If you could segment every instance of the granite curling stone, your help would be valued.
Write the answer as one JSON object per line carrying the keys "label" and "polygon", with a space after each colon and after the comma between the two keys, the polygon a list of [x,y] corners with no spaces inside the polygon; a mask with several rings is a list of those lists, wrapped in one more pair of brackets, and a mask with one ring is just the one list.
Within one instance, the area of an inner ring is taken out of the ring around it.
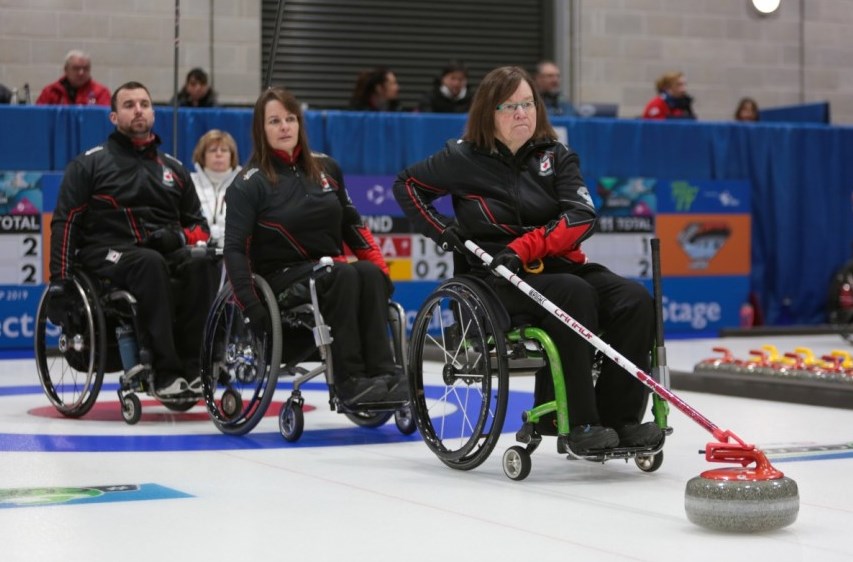
{"label": "granite curling stone", "polygon": [[736,467],[706,471],[688,481],[685,493],[685,509],[689,520],[694,524],[717,531],[740,533],[754,533],[775,530],[794,523],[799,511],[798,487],[795,481],[777,472],[778,477],[766,478],[748,469]]}

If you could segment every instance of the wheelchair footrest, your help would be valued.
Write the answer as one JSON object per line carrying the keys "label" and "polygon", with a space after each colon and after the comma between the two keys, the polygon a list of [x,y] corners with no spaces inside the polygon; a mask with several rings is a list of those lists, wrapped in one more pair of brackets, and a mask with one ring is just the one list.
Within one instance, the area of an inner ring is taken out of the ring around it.
{"label": "wheelchair footrest", "polygon": [[568,460],[586,460],[594,462],[605,462],[609,460],[620,459],[629,459],[641,456],[653,456],[662,450],[665,440],[665,436],[656,446],[650,447],[618,447],[607,449],[590,449],[582,454],[574,453],[565,443],[566,450],[562,450],[558,441],[558,452],[562,454],[567,454]]}
{"label": "wheelchair footrest", "polygon": [[407,405],[409,400],[403,401],[391,401],[363,402],[347,403],[339,400],[341,406],[340,411],[352,413],[361,412],[367,413],[378,412],[396,411]]}

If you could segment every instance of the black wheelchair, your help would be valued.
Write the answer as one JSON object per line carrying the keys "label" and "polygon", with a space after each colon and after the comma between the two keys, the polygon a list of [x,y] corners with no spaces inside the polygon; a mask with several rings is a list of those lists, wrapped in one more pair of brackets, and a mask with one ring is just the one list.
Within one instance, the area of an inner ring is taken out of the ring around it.
{"label": "black wheelchair", "polygon": [[[312,378],[324,375],[329,391],[330,410],[342,413],[355,424],[364,427],[380,427],[393,416],[400,432],[407,435],[415,431],[416,427],[407,402],[387,402],[347,405],[336,395],[331,346],[333,335],[320,314],[315,280],[332,270],[332,259],[324,258],[314,269],[309,279],[310,302],[279,306],[279,301],[267,282],[260,275],[254,275],[255,284],[271,319],[269,331],[258,335],[247,327],[230,283],[223,285],[208,315],[202,345],[201,368],[203,395],[210,417],[219,430],[228,435],[243,435],[251,431],[265,417],[280,377],[292,377],[292,392],[282,405],[278,417],[280,433],[285,440],[295,443],[304,431],[304,400],[301,387]],[[406,331],[404,311],[398,303],[389,302],[389,327],[395,361],[406,373]]]}
{"label": "black wheelchair", "polygon": [[152,369],[150,352],[142,339],[136,336],[141,333],[137,315],[137,301],[128,291],[111,286],[108,282],[96,279],[78,268],[73,271],[68,284],[69,300],[67,311],[59,325],[55,325],[48,319],[49,291],[45,290],[38,305],[34,338],[35,355],[40,383],[48,399],[62,415],[73,418],[81,417],[91,410],[100,392],[105,373],[120,372],[118,393],[122,418],[129,424],[136,424],[143,413],[137,392],[150,394],[170,410],[178,412],[187,411],[200,401],[198,393],[188,392],[177,396],[159,397],[154,392],[154,373]]}
{"label": "black wheelchair", "polygon": [[[553,341],[543,330],[528,324],[525,318],[511,318],[493,290],[483,279],[463,273],[443,282],[426,299],[415,318],[410,341],[409,378],[413,417],[425,443],[444,464],[454,469],[469,470],[478,467],[489,457],[501,436],[507,411],[510,375],[531,374],[544,365],[549,366],[553,379],[556,399],[523,412],[522,425],[516,434],[516,440],[526,446],[512,445],[503,455],[502,465],[506,476],[514,480],[526,479],[531,469],[531,455],[543,440],[537,425],[546,415],[556,413],[558,452],[567,454],[569,458],[601,462],[613,459],[634,459],[639,469],[650,473],[662,465],[664,438],[656,447],[622,447],[592,451],[583,455],[576,454],[568,447],[569,417],[561,361]],[[668,404],[656,395],[652,395],[654,420],[667,436],[673,430],[667,426]],[[605,358],[599,354],[593,363],[598,369]],[[638,417],[641,421],[649,402],[647,398]]]}

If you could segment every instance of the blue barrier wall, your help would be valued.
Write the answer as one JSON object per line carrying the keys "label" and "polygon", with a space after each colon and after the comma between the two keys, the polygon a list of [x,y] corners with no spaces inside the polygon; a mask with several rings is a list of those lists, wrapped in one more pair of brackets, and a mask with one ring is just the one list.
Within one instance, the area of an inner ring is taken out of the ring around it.
{"label": "blue barrier wall", "polygon": [[[570,145],[580,154],[583,172],[590,181],[602,176],[634,176],[696,180],[746,179],[752,186],[752,287],[759,295],[768,323],[775,323],[784,315],[799,323],[824,322],[827,287],[833,271],[849,258],[853,241],[853,211],[850,204],[853,184],[853,128],[803,124],[654,122],[637,120],[555,118],[554,125],[565,127]],[[342,111],[308,112],[307,121],[312,148],[334,155],[347,174],[394,174],[407,165],[436,151],[446,139],[459,136],[464,126],[464,116],[452,115],[355,113]],[[112,129],[104,108],[0,106],[0,170],[62,170],[71,157],[103,140]],[[250,150],[250,111],[246,109],[182,109],[178,111],[180,136],[176,155],[187,163],[197,138],[210,128],[222,128],[235,136],[244,161]],[[171,152],[172,108],[158,107],[156,130],[164,140],[164,147]],[[781,310],[789,299],[790,310]]]}

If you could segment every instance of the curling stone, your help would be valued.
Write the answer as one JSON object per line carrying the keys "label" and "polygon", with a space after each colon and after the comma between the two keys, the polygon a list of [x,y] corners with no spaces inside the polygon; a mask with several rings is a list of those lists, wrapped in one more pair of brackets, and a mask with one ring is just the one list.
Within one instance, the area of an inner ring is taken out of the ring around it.
{"label": "curling stone", "polygon": [[766,465],[759,462],[756,468],[729,467],[706,471],[687,482],[685,494],[685,509],[689,520],[695,524],[717,531],[743,533],[770,531],[790,525],[796,520],[799,509],[798,488],[796,482],[771,466],[765,461]]}

